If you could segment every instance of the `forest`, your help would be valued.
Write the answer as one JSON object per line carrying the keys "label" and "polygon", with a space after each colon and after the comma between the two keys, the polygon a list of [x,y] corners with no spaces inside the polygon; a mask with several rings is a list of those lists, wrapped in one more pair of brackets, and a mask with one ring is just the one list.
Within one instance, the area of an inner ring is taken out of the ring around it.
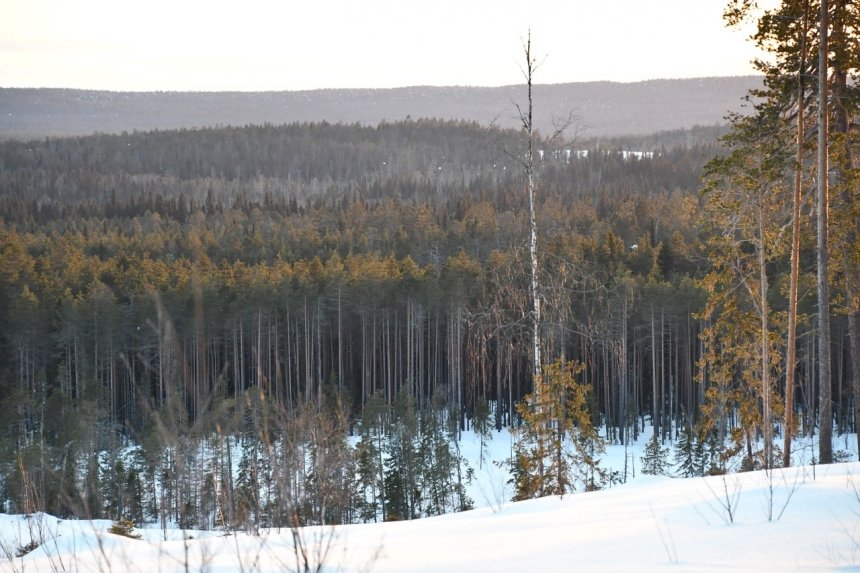
{"label": "forest", "polygon": [[[467,428],[483,435],[508,428],[520,439],[509,466],[518,499],[606,487],[619,478],[599,466],[604,443],[625,444],[653,424],[661,445],[684,440],[697,455],[689,474],[772,467],[787,463],[792,436],[820,434],[822,464],[840,460],[829,435],[857,432],[860,297],[856,115],[856,8],[840,2],[833,8],[830,72],[824,84],[813,82],[819,38],[809,2],[785,2],[776,17],[760,22],[761,42],[782,41],[777,64],[762,67],[766,85],[749,96],[747,113],[730,116],[728,125],[609,140],[559,140],[539,133],[450,120],[412,119],[375,125],[307,123],[151,131],[0,142],[0,495],[6,512],[180,523],[188,527],[229,529],[406,519],[468,509],[464,486],[473,471],[458,452],[457,436]],[[824,244],[827,305],[821,306],[821,233],[816,195],[821,152],[829,160],[829,241]],[[533,147],[539,295],[530,292],[529,206],[522,156]],[[534,339],[545,362],[536,374]],[[830,120],[830,132],[819,129],[821,115]]]}

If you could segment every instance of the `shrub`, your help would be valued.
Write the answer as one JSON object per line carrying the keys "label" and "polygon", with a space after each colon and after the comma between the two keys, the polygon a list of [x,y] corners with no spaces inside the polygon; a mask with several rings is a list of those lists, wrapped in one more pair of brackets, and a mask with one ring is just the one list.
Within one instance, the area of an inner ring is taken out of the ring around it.
{"label": "shrub", "polygon": [[135,524],[130,520],[126,518],[120,518],[112,524],[108,531],[110,533],[133,539],[141,539],[141,535],[134,533]]}
{"label": "shrub", "polygon": [[32,539],[29,543],[22,545],[17,548],[15,553],[16,557],[22,557],[27,554],[39,547],[39,543]]}

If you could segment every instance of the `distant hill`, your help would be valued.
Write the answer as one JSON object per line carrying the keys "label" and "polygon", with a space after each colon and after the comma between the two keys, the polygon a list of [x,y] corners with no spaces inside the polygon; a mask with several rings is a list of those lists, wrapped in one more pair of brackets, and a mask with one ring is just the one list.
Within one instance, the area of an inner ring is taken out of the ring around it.
{"label": "distant hill", "polygon": [[[498,87],[432,87],[424,86],[388,89],[341,89],[282,92],[117,92],[62,89],[0,88],[0,138],[35,138],[53,135],[82,135],[96,132],[111,133],[138,130],[188,128],[211,126],[322,121],[376,125],[382,121],[397,121],[408,116],[474,120],[484,124],[495,123],[504,127],[518,126],[515,102],[522,104],[525,90],[521,85]],[[757,76],[642,81],[633,83],[599,82],[535,85],[535,125],[544,133],[553,131],[553,117],[566,118],[572,112],[587,137],[605,137],[642,134],[721,123],[727,112],[740,110],[742,97],[752,88],[762,84]]]}

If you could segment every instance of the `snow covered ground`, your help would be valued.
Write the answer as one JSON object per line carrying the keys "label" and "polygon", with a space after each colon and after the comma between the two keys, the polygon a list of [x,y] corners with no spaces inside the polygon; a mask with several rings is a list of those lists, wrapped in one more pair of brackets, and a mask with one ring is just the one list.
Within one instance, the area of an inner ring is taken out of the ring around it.
{"label": "snow covered ground", "polygon": [[[696,572],[733,571],[860,571],[860,462],[820,466],[806,465],[783,470],[686,479],[639,475],[641,447],[627,449],[628,473],[636,466],[636,478],[602,491],[514,503],[503,502],[511,496],[506,473],[489,460],[504,458],[510,451],[510,438],[498,433],[490,443],[487,459],[479,469],[477,441],[464,434],[463,451],[475,468],[477,479],[469,488],[478,510],[415,521],[304,529],[298,533],[314,571],[314,559],[328,547],[324,571],[424,572],[631,571],[673,571]],[[34,538],[42,545],[21,558],[0,554],[0,572],[61,571],[88,572],[259,572],[304,571],[301,559],[297,560],[291,531],[265,531],[258,537],[210,532],[169,530],[167,542],[157,527],[141,529],[143,540],[133,540],[106,533],[109,521],[60,521],[45,515],[26,517],[0,515],[0,540],[10,554]],[[605,457],[605,465],[622,471],[625,448],[612,446]],[[835,448],[853,452],[854,437],[836,442]]]}

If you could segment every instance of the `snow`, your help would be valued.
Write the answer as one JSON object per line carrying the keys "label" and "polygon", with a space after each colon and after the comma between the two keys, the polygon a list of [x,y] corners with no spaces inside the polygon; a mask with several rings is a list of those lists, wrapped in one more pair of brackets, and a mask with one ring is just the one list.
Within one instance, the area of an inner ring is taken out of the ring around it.
{"label": "snow", "polygon": [[[600,491],[511,503],[507,471],[492,462],[510,455],[510,435],[497,432],[487,444],[486,462],[478,463],[479,441],[467,432],[460,446],[478,476],[468,489],[478,508],[471,511],[414,521],[302,529],[298,534],[312,561],[329,546],[324,571],[519,573],[530,571],[677,571],[692,572],[737,571],[860,571],[860,462],[804,466],[765,472],[731,473],[725,476],[686,479],[639,475],[641,448],[649,437],[642,435],[636,447],[609,446],[603,465],[622,474],[626,455],[628,465],[628,482]],[[5,550],[13,552],[31,539],[42,540],[42,546],[19,559],[0,552],[0,572],[31,571],[227,572],[240,571],[299,571],[290,530],[265,530],[257,537],[243,533],[167,530],[167,538],[156,525],[140,530],[143,540],[126,539],[106,532],[110,522],[65,520],[39,514],[28,517],[0,515],[0,539]],[[812,446],[800,444],[796,458],[811,457]],[[848,449],[857,441],[852,437],[843,442]]]}

